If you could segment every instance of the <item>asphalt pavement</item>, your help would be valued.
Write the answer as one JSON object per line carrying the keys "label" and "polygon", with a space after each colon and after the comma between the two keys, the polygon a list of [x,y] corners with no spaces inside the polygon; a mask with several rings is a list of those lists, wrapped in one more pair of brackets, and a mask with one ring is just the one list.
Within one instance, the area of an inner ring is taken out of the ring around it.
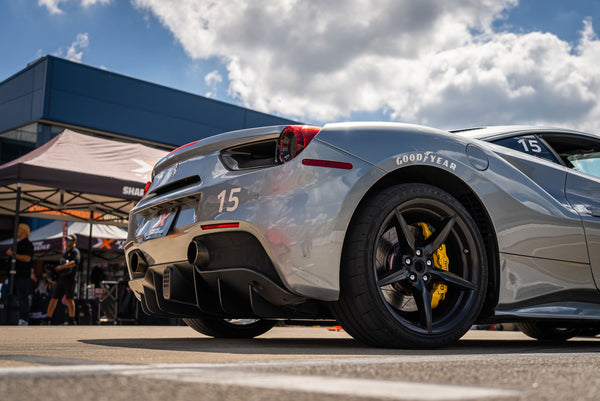
{"label": "asphalt pavement", "polygon": [[184,326],[0,326],[0,396],[9,401],[62,400],[149,400],[171,401],[180,400],[341,400],[450,400],[600,400],[600,338],[576,338],[559,345],[541,343],[513,331],[471,331],[455,345],[436,350],[398,350],[371,348],[355,341],[344,332],[325,327],[277,327],[264,335],[252,340],[227,340],[205,337]]}

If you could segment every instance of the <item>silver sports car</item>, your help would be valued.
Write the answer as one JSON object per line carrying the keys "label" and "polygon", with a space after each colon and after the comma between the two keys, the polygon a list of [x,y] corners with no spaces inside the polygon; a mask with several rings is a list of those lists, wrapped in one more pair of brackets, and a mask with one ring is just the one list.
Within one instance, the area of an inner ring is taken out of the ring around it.
{"label": "silver sports car", "polygon": [[254,337],[267,331],[279,320],[336,320],[350,335],[367,344],[384,347],[436,347],[455,342],[473,325],[514,321],[525,334],[543,340],[563,340],[600,325],[600,137],[575,131],[522,126],[481,128],[450,132],[419,126],[389,123],[349,123],[318,126],[269,127],[225,133],[182,146],[158,162],[144,197],[131,212],[126,256],[131,286],[146,313],[161,316],[178,317],[199,332],[216,337]]}

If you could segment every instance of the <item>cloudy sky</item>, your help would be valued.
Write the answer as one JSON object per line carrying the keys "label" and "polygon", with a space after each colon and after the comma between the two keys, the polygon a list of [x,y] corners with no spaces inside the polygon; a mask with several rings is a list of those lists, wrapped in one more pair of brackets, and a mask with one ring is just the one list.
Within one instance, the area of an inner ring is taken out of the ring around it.
{"label": "cloudy sky", "polygon": [[339,121],[377,120],[415,123],[444,128],[506,124],[543,124],[600,132],[600,0],[231,0],[223,1],[183,0],[13,0],[0,3],[0,82],[39,57],[50,54],[103,69],[269,113],[315,124]]}

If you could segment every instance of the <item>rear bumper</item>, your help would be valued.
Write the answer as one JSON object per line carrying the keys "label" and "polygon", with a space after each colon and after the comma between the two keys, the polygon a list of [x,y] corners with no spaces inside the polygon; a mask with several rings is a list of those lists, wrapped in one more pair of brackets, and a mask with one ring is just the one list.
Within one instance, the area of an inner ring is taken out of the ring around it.
{"label": "rear bumper", "polygon": [[226,318],[317,318],[319,315],[314,305],[307,305],[307,300],[291,293],[262,274],[246,268],[232,268],[213,271],[201,271],[197,267],[183,268],[172,265],[156,266],[149,270],[143,278],[130,280],[130,286],[140,301],[144,312],[148,314],[169,317],[191,318],[203,316],[212,316]]}
{"label": "rear bumper", "polygon": [[175,255],[182,255],[182,245],[177,242],[200,243],[205,249],[206,255],[198,265],[186,260],[175,262],[152,264],[155,259],[152,251],[162,239],[156,239],[130,248],[127,252],[127,257],[131,279],[129,283],[136,296],[140,300],[145,313],[159,316],[187,318],[210,316],[229,318],[317,318],[322,314],[317,301],[310,301],[305,297],[294,293],[286,287],[261,244],[253,235],[244,231],[223,231],[201,236],[183,235],[176,239],[171,238],[169,250]]}

